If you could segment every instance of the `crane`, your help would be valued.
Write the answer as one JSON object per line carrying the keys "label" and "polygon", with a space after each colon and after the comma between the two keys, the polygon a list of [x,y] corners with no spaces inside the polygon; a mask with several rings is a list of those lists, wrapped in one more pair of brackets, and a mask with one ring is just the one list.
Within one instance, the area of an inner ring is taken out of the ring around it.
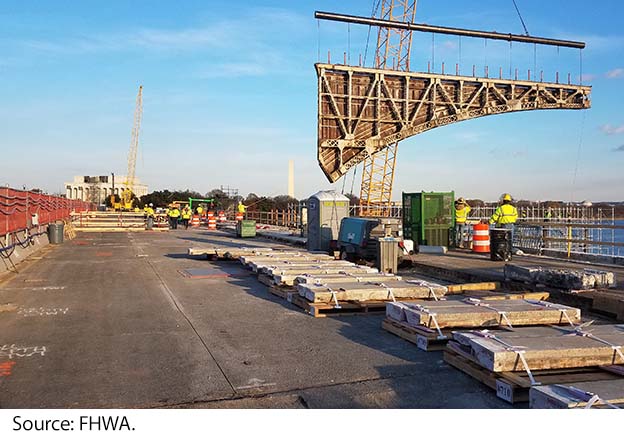
{"label": "crane", "polygon": [[[398,142],[394,142],[382,150],[372,155],[368,155],[364,160],[360,193],[360,216],[388,216],[390,212],[394,172],[398,150]],[[404,29],[393,29],[386,27],[380,27],[378,31],[375,61],[375,67],[379,69],[390,69],[402,71],[409,71],[412,39],[412,31]],[[378,0],[382,2],[379,18],[386,20],[407,22],[414,23],[417,5],[417,0]]]}
{"label": "crane", "polygon": [[131,210],[133,207],[133,202],[135,179],[136,163],[140,130],[143,110],[142,95],[143,86],[140,84],[136,100],[136,103],[134,115],[134,121],[131,136],[131,140],[127,162],[128,167],[124,189],[121,196],[121,203],[124,210]]}

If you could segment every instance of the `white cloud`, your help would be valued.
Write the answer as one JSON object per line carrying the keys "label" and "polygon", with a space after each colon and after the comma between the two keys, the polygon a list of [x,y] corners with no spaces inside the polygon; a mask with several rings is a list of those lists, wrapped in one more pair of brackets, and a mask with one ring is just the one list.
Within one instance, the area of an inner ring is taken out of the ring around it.
{"label": "white cloud", "polygon": [[604,133],[608,135],[624,134],[624,124],[622,125],[614,126],[610,124],[605,124],[600,127],[600,130]]}
{"label": "white cloud", "polygon": [[615,79],[620,78],[624,76],[624,69],[622,68],[617,68],[607,72],[605,76],[609,79]]}
{"label": "white cloud", "polygon": [[244,16],[230,19],[224,19],[206,23],[200,26],[179,29],[149,28],[123,32],[78,34],[55,40],[33,40],[13,41],[14,44],[48,54],[77,54],[117,51],[141,50],[162,51],[175,51],[219,49],[248,52],[265,45],[264,41],[274,37],[276,32],[267,30],[268,24],[280,30],[279,34],[300,35],[305,28],[306,18],[301,15],[287,10],[266,8],[257,8],[247,12]]}

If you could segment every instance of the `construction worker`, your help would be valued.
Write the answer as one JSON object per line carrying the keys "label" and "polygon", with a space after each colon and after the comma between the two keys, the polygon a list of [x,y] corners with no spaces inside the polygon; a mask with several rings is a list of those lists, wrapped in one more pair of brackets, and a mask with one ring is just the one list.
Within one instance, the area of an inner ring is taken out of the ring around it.
{"label": "construction worker", "polygon": [[150,203],[144,207],[144,212],[146,219],[146,230],[152,230],[154,221],[154,215],[155,215],[152,202]]}
{"label": "construction worker", "polygon": [[245,214],[246,210],[247,205],[246,207],[242,202],[243,201],[239,201],[237,209],[239,214]]}
{"label": "construction worker", "polygon": [[512,203],[512,198],[510,194],[507,193],[502,196],[502,204],[498,206],[489,221],[489,225],[495,224],[496,227],[501,228],[506,228],[511,230],[512,238],[513,243],[513,238],[514,226],[518,218],[518,212],[516,208]]}
{"label": "construction worker", "polygon": [[471,210],[471,208],[462,196],[455,201],[455,245],[459,248],[463,248],[464,236],[466,229],[466,221]]}
{"label": "construction worker", "polygon": [[189,206],[185,205],[181,212],[182,222],[186,230],[187,228],[188,230],[188,226],[191,216],[192,216],[192,212]]}
{"label": "construction worker", "polygon": [[197,214],[201,217],[203,213],[203,207],[200,205],[199,205],[196,210]]}
{"label": "construction worker", "polygon": [[170,223],[170,228],[173,229],[177,229],[178,220],[180,216],[180,211],[177,205],[172,205],[168,212],[168,215]]}

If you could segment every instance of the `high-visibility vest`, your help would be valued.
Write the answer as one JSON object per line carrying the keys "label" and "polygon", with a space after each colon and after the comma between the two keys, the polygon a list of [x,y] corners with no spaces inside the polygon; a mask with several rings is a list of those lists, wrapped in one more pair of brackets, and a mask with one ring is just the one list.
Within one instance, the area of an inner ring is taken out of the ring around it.
{"label": "high-visibility vest", "polygon": [[245,213],[246,207],[246,206],[241,203],[239,203],[238,208],[238,212],[241,213]]}
{"label": "high-visibility vest", "polygon": [[512,224],[516,223],[518,216],[517,209],[513,205],[509,204],[503,204],[497,208],[492,216],[489,221],[490,225],[496,223],[497,225]]}
{"label": "high-visibility vest", "polygon": [[188,209],[183,209],[182,212],[182,218],[185,219],[190,219],[191,217],[191,211]]}
{"label": "high-visibility vest", "polygon": [[462,224],[465,223],[469,213],[471,211],[471,207],[467,205],[463,205],[465,206],[461,209],[455,209],[455,213],[456,223]]}
{"label": "high-visibility vest", "polygon": [[180,211],[176,208],[174,208],[170,210],[168,214],[170,218],[178,218],[180,215]]}
{"label": "high-visibility vest", "polygon": [[154,209],[150,207],[146,207],[145,210],[145,215],[148,217],[153,217],[154,215]]}
{"label": "high-visibility vest", "polygon": [[197,214],[201,215],[203,211],[203,209],[200,205],[198,208],[197,206]]}

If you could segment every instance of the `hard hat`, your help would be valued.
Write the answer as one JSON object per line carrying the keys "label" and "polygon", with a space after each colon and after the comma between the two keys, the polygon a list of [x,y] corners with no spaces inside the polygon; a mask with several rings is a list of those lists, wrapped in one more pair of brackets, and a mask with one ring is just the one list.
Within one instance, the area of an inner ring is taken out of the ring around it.
{"label": "hard hat", "polygon": [[458,204],[459,203],[464,203],[465,205],[465,199],[462,197],[461,197],[457,199]]}
{"label": "hard hat", "polygon": [[153,203],[149,203],[149,206],[152,207],[153,207]]}
{"label": "hard hat", "polygon": [[503,201],[512,201],[512,198],[510,194],[507,193],[503,195]]}

